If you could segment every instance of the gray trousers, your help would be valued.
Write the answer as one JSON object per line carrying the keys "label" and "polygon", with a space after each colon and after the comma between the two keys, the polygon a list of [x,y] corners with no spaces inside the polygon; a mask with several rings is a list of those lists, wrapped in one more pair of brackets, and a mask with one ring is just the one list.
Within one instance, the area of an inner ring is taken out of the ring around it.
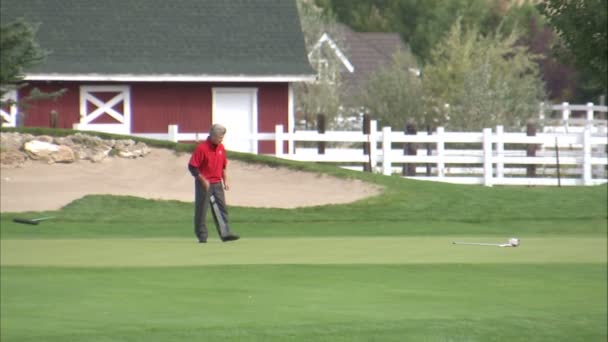
{"label": "gray trousers", "polygon": [[[206,223],[206,218],[207,212],[210,207],[210,195],[213,194],[226,226],[226,230],[229,232],[227,207],[226,207],[224,191],[222,183],[215,183],[211,184],[208,193],[204,188],[203,184],[199,179],[195,179],[195,204],[194,227],[194,233],[199,240],[207,240],[208,235],[208,231]],[[221,238],[223,237],[221,232],[220,227],[216,213],[212,210],[214,221],[218,234]]]}

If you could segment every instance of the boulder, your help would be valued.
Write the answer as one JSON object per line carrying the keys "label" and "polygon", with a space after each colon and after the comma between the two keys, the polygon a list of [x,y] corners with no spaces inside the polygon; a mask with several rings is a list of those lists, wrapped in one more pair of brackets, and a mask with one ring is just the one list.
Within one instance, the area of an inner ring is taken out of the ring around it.
{"label": "boulder", "polygon": [[38,140],[32,140],[24,144],[24,150],[29,157],[34,160],[38,160],[50,163],[60,162],[65,163],[70,163],[75,161],[75,156],[73,150],[69,147],[65,145],[56,145],[51,143]]}
{"label": "boulder", "polygon": [[115,142],[114,148],[115,154],[120,157],[125,158],[135,158],[142,157],[150,153],[150,149],[148,147],[145,143],[139,142],[135,143],[134,141],[129,139],[130,140],[119,140]]}
{"label": "boulder", "polygon": [[65,145],[59,145],[59,147],[57,151],[51,154],[51,156],[54,162],[59,163],[71,163],[75,161],[76,160],[75,155],[72,149],[69,147]]}
{"label": "boulder", "polygon": [[0,164],[4,167],[20,167],[27,161],[28,157],[26,154],[18,150],[9,150],[0,152]]}
{"label": "boulder", "polygon": [[50,136],[46,135],[41,135],[43,136],[39,136],[35,137],[35,140],[43,142],[50,143],[52,144],[54,140],[54,138]]}
{"label": "boulder", "polygon": [[33,140],[34,136],[30,134],[22,134],[14,132],[6,132],[0,133],[0,148],[3,151],[17,150],[21,150],[25,142]]}

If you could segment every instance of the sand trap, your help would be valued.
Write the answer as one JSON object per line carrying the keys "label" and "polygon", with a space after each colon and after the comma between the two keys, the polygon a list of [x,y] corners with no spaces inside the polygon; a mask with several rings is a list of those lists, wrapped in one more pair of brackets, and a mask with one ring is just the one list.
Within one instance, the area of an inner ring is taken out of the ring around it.
{"label": "sand trap", "polygon": [[[71,164],[57,164],[51,165],[35,162],[28,162],[23,168],[1,168],[1,195],[0,212],[13,212],[55,210],[88,194],[128,195],[152,199],[162,199],[194,202],[193,179],[187,169],[189,154],[178,155],[171,151],[163,149],[153,149],[146,158],[132,159],[109,158],[105,161],[97,164],[86,161],[81,161]],[[228,173],[231,189],[225,194],[229,205],[255,207],[292,208],[307,206],[347,203],[380,193],[379,187],[356,180],[345,180],[327,176],[245,163],[237,161],[229,161]]]}

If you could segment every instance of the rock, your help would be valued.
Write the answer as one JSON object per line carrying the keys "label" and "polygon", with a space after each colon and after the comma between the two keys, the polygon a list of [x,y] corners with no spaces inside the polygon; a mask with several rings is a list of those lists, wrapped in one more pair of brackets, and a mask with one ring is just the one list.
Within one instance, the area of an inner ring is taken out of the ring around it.
{"label": "rock", "polygon": [[0,164],[4,167],[21,167],[27,160],[28,156],[24,153],[20,151],[16,150],[10,150],[6,151],[0,152]]}
{"label": "rock", "polygon": [[63,163],[71,163],[75,161],[76,160],[75,155],[72,149],[69,147],[65,145],[59,145],[59,147],[57,151],[51,154],[51,156],[54,162]]}
{"label": "rock", "polygon": [[72,140],[70,136],[66,137],[55,137],[53,143],[57,145],[63,145],[71,147],[75,146],[75,144]]}
{"label": "rock", "polygon": [[60,146],[38,140],[33,140],[24,144],[24,150],[30,158],[34,160],[52,161],[51,154],[58,151],[59,147]]}
{"label": "rock", "polygon": [[115,142],[114,148],[115,154],[120,157],[125,158],[135,158],[142,157],[150,153],[150,149],[148,147],[145,143],[139,142],[135,143],[134,141],[129,139],[130,140],[119,140]]}
{"label": "rock", "polygon": [[35,139],[35,140],[43,142],[50,143],[52,144],[54,139],[53,137],[47,135],[43,135],[41,136],[37,136]]}
{"label": "rock", "polygon": [[24,157],[26,162],[28,157],[33,160],[37,160],[50,163],[60,162],[61,163],[69,163],[79,160],[89,160],[96,163],[101,162],[109,156],[118,156],[124,158],[136,158],[145,156],[151,152],[150,148],[144,143],[140,142],[136,143],[133,139],[109,140],[104,140],[98,137],[80,133],[64,137],[60,137],[40,136],[36,137],[29,134],[9,133],[0,134],[1,149],[3,153],[10,151],[18,152],[21,150],[25,151],[25,154],[14,153],[3,155],[5,163],[16,164],[22,163]]}
{"label": "rock", "polygon": [[23,134],[8,132],[4,133],[0,133],[0,148],[4,151],[17,150],[21,150],[25,142],[32,141],[35,137],[30,134]]}
{"label": "rock", "polygon": [[75,162],[75,156],[73,150],[69,147],[65,145],[58,145],[38,140],[33,140],[26,143],[24,146],[25,151],[31,159],[43,161],[50,163],[58,162],[67,163]]}

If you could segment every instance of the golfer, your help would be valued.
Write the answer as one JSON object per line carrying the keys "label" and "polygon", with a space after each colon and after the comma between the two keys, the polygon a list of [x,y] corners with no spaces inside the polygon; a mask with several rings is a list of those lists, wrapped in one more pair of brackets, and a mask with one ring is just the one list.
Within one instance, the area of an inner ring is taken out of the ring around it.
{"label": "golfer", "polygon": [[194,232],[200,243],[207,243],[208,231],[206,224],[206,217],[208,209],[211,203],[213,217],[219,236],[223,242],[238,240],[239,236],[230,232],[228,221],[228,215],[225,200],[224,190],[229,190],[229,185],[226,173],[227,159],[225,150],[222,142],[227,129],[223,126],[218,124],[211,125],[208,139],[197,146],[190,159],[188,166],[189,171],[195,179],[195,199]]}

